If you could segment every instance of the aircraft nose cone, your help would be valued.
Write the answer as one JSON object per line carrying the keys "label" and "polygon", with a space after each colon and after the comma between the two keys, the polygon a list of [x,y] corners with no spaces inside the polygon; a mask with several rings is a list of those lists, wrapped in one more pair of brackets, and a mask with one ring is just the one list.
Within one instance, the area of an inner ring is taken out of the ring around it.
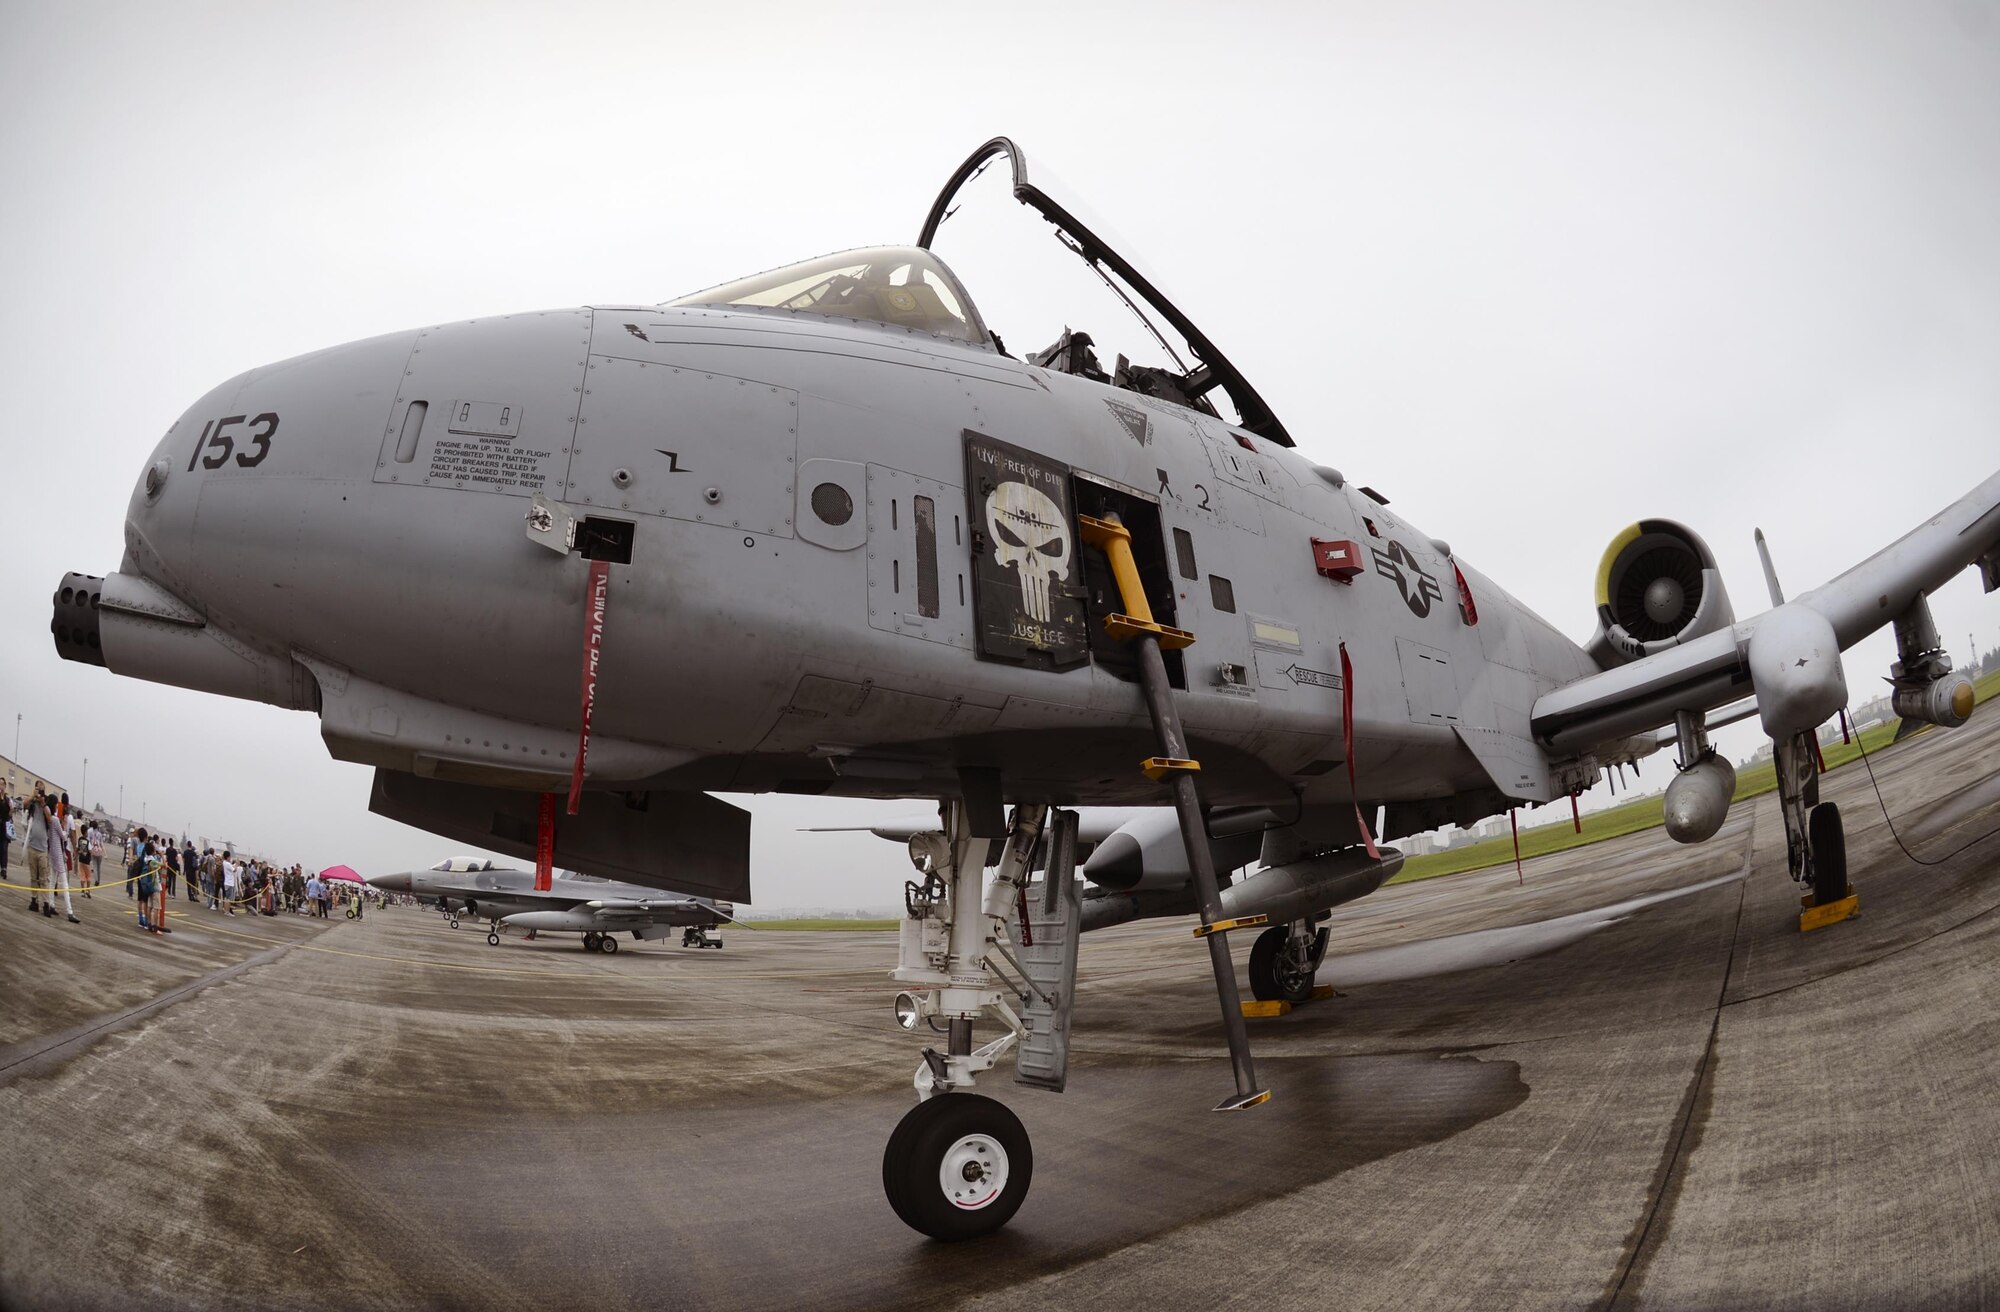
{"label": "aircraft nose cone", "polygon": [[366,877],[365,882],[371,886],[384,891],[407,892],[411,890],[412,880],[408,873],[401,873]]}

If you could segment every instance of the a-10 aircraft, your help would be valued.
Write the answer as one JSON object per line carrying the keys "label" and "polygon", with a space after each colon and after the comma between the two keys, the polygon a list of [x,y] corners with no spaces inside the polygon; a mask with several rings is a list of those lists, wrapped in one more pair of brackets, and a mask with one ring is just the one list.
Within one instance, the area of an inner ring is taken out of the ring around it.
{"label": "a-10 aircraft", "polygon": [[459,913],[489,922],[488,944],[498,946],[501,925],[536,932],[579,932],[587,951],[616,953],[618,933],[629,932],[638,941],[661,940],[681,930],[683,946],[720,948],[723,942],[708,933],[735,918],[733,904],[706,897],[662,896],[659,888],[602,879],[552,876],[546,888],[537,887],[536,872],[506,868],[482,858],[447,858],[430,868],[368,877],[367,882],[376,888],[438,901],[455,915]]}
{"label": "a-10 aircraft", "polygon": [[[1682,769],[1667,798],[1672,836],[1699,841],[1722,824],[1733,771],[1707,744],[1708,712],[1751,694],[1776,753],[1791,869],[1827,919],[1852,908],[1838,812],[1818,799],[1814,731],[1849,699],[1840,651],[1883,625],[1895,626],[1894,706],[1906,718],[1956,725],[1974,699],[1937,640],[1925,595],[1969,565],[2000,587],[2000,473],[1833,581],[1787,600],[1767,568],[1772,608],[1739,622],[1702,539],[1669,520],[1641,519],[1609,545],[1595,579],[1600,631],[1576,644],[1370,489],[1309,458],[1231,360],[1153,282],[1045,186],[1013,143],[997,137],[964,162],[935,201],[915,243],[829,255],[674,300],[514,314],[389,334],[248,371],[202,396],[160,437],[132,491],[119,570],[61,580],[52,624],[59,652],[119,673],[314,712],[333,756],[376,767],[371,809],[467,843],[591,873],[743,900],[749,877],[748,814],[703,790],[937,799],[941,825],[911,839],[897,1017],[947,1036],[916,1067],[918,1102],[890,1136],[882,1171],[889,1202],[918,1231],[958,1239],[1002,1226],[1028,1191],[1034,1160],[1019,1118],[971,1088],[1011,1048],[1022,1083],[1063,1087],[1077,928],[1074,805],[1174,805],[1188,874],[1143,910],[1201,917],[1232,1061],[1227,1111],[1262,1102],[1225,940],[1229,928],[1279,928],[1304,953],[1323,907],[1375,885],[1399,858],[1383,841],[1579,791],[1674,727]],[[1104,363],[1081,330],[1023,358],[1008,352],[932,245],[965,183],[988,167],[1152,328],[1173,364]],[[1224,912],[1210,837],[1253,840],[1281,895]]]}

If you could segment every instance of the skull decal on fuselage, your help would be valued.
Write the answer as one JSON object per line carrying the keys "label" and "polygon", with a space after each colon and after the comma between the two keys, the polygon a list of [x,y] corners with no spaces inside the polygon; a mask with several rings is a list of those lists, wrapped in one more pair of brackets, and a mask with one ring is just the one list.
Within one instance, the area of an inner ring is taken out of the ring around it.
{"label": "skull decal on fuselage", "polygon": [[1051,619],[1051,578],[1064,579],[1068,576],[1071,554],[1070,538],[1061,508],[1044,493],[1024,482],[1010,481],[999,483],[988,495],[985,510],[987,528],[996,561],[1017,571],[1025,611],[1036,623],[1047,624]]}

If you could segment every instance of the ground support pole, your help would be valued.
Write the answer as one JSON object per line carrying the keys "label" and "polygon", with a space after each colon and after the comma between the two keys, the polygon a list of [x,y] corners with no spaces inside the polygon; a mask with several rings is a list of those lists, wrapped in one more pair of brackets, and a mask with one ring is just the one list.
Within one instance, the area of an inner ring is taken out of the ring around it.
{"label": "ground support pole", "polygon": [[[1173,800],[1200,905],[1200,913],[1210,957],[1236,1084],[1236,1094],[1217,1105],[1217,1110],[1239,1110],[1269,1100],[1269,1091],[1258,1087],[1233,962],[1228,949],[1226,927],[1217,928],[1224,920],[1219,885],[1193,770],[1177,769],[1169,774]],[[1188,749],[1156,636],[1147,633],[1137,639],[1142,688],[1157,731],[1161,757],[1173,760],[1188,760]]]}
{"label": "ground support pole", "polygon": [[1194,643],[1192,634],[1155,623],[1131,549],[1130,533],[1115,516],[1102,519],[1080,517],[1081,537],[1104,553],[1119,589],[1126,612],[1106,617],[1106,631],[1135,645],[1144,700],[1155,730],[1160,754],[1141,766],[1151,779],[1170,781],[1173,801],[1200,906],[1201,924],[1196,933],[1207,939],[1237,1091],[1215,1107],[1219,1111],[1241,1110],[1269,1100],[1269,1091],[1258,1087],[1226,933],[1233,923],[1225,918],[1195,775],[1200,765],[1191,758],[1161,650],[1163,640],[1181,649]]}

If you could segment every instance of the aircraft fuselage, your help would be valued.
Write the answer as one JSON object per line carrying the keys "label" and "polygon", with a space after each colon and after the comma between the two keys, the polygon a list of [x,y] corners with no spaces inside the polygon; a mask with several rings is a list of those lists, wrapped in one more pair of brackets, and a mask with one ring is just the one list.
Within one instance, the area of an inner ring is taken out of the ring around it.
{"label": "aircraft fuselage", "polygon": [[[1037,543],[1000,542],[978,488],[968,497],[968,440],[1020,449],[1069,470],[1071,488],[1148,516],[1149,590],[1197,640],[1185,654],[1179,703],[1213,803],[1346,800],[1339,646],[1352,660],[1356,763],[1363,799],[1546,798],[1565,789],[1527,727],[1536,697],[1597,669],[1582,650],[1393,510],[1299,454],[1182,406],[887,325],[769,311],[631,307],[510,315],[379,337],[251,371],[201,397],[162,439],[129,508],[124,573],[151,579],[206,620],[211,647],[167,661],[107,630],[103,650],[113,669],[319,711],[334,755],[422,775],[521,785],[567,777],[575,742],[588,560],[529,542],[522,517],[534,493],[569,507],[612,557],[593,742],[590,781],[599,786],[910,796],[951,788],[958,766],[997,766],[1010,794],[1100,805],[1158,800],[1135,766],[1151,744],[1138,686],[1097,655],[1062,668],[981,658],[978,570],[1017,581],[1012,606],[1034,605],[1028,572],[1062,563],[1073,594],[1091,587],[1070,525],[1051,525]],[[1314,542],[1352,542],[1359,571],[1344,582],[1317,571]],[[1476,624],[1460,606],[1459,574],[1476,606]],[[1103,597],[1082,599],[1094,629]]]}

